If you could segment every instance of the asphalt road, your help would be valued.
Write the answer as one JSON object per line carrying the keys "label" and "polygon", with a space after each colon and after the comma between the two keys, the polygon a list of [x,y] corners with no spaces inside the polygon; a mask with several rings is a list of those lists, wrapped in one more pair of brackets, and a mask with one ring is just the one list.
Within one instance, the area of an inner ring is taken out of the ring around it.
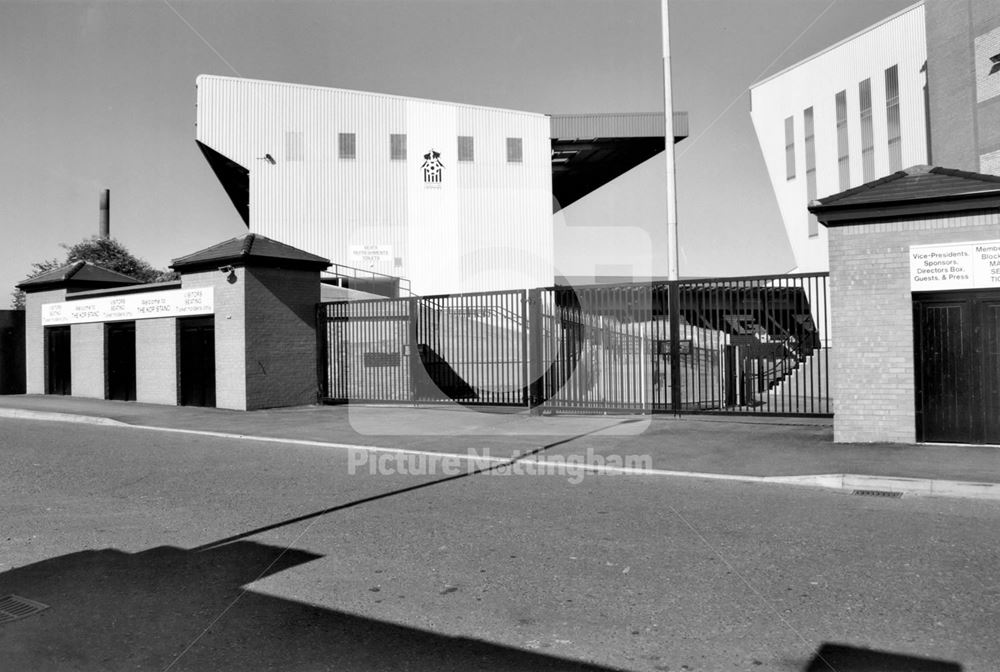
{"label": "asphalt road", "polygon": [[0,488],[4,502],[0,530],[0,596],[15,594],[50,606],[39,614],[0,625],[0,670],[661,670],[779,670],[793,672],[875,670],[994,671],[1000,658],[1000,548],[997,543],[1000,505],[970,500],[865,497],[810,488],[614,475],[496,473],[436,475],[372,474],[346,451],[74,424],[0,420]]}

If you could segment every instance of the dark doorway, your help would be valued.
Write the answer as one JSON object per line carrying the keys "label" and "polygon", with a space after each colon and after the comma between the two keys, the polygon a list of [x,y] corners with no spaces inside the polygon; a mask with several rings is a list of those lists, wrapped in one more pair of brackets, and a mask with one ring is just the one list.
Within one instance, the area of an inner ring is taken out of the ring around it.
{"label": "dark doorway", "polygon": [[46,381],[45,390],[46,394],[61,395],[71,395],[71,333],[69,324],[65,326],[45,327],[45,339],[46,357],[45,361],[46,373]]}
{"label": "dark doorway", "polygon": [[213,407],[216,405],[215,378],[214,317],[178,318],[180,349],[180,385],[180,405]]}
{"label": "dark doorway", "polygon": [[135,337],[135,322],[106,324],[107,398],[114,400],[132,401],[136,400],[136,360]]}
{"label": "dark doorway", "polygon": [[981,291],[913,294],[916,394],[917,440],[929,442],[984,443],[1000,443],[1000,317],[1000,291]]}

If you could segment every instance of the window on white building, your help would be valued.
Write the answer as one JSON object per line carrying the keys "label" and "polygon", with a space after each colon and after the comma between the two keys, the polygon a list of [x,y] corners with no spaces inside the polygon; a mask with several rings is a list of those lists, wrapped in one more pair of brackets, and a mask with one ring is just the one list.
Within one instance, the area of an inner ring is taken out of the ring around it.
{"label": "window on white building", "polygon": [[794,120],[792,116],[785,119],[785,147],[786,169],[786,179],[791,180],[795,178],[795,158],[794,135]]}
{"label": "window on white building", "polygon": [[507,161],[511,163],[521,163],[523,159],[522,148],[522,138],[506,138],[507,157]]}
{"label": "window on white building", "polygon": [[304,141],[302,132],[292,131],[285,132],[285,157],[286,161],[304,161]]}
{"label": "window on white building", "polygon": [[851,184],[850,177],[850,169],[847,115],[846,90],[837,93],[835,97],[836,115],[836,124],[838,155],[839,189],[843,191],[849,189]]}
{"label": "window on white building", "polygon": [[407,136],[404,134],[390,134],[390,160],[405,160],[407,157]]}
{"label": "window on white building", "polygon": [[338,133],[338,155],[340,159],[356,159],[356,133]]}
{"label": "window on white building", "polygon": [[872,113],[871,79],[866,79],[859,83],[860,114],[862,147],[863,182],[867,183],[875,178],[874,167],[874,145]]}
{"label": "window on white building", "polygon": [[465,162],[469,162],[474,161],[474,141],[472,136],[458,136],[458,161]]}
{"label": "window on white building", "polygon": [[901,139],[899,98],[898,73],[898,66],[894,65],[885,71],[886,109],[887,119],[889,166],[891,172],[902,170]]}
{"label": "window on white building", "polygon": [[[809,203],[817,198],[817,188],[814,129],[814,117],[813,106],[805,109],[803,114],[804,130],[805,160],[807,191],[807,199]],[[817,216],[809,214],[808,232],[810,237],[817,236],[819,232],[819,226]]]}

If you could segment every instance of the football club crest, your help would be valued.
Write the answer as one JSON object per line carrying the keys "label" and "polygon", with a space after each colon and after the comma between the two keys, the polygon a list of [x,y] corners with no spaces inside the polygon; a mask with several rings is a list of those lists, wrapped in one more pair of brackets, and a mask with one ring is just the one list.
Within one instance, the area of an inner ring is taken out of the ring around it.
{"label": "football club crest", "polygon": [[423,178],[426,186],[440,186],[442,179],[442,174],[444,165],[440,160],[440,153],[432,149],[429,152],[423,155],[424,161],[421,167],[423,172]]}

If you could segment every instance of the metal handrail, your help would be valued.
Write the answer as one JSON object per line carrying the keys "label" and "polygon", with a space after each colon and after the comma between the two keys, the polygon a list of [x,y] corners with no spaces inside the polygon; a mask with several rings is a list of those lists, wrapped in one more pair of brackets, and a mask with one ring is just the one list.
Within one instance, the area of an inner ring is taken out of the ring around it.
{"label": "metal handrail", "polygon": [[408,296],[412,296],[411,283],[409,279],[404,277],[391,275],[336,263],[331,263],[331,270],[325,271],[321,273],[321,277],[331,277],[338,278],[342,277],[353,278],[366,278],[375,279],[382,278],[397,281],[397,285],[401,294],[405,293]]}

